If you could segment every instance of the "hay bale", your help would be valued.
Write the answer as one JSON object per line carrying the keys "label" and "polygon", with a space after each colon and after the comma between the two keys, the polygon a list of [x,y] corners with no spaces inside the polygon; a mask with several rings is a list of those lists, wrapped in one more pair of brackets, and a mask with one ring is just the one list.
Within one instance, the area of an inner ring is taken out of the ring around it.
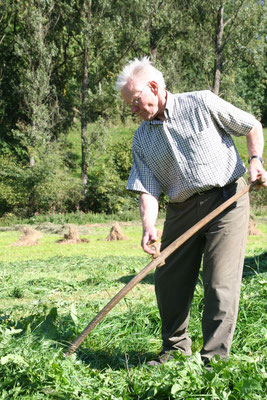
{"label": "hay bale", "polygon": [[19,240],[10,246],[32,246],[37,245],[39,244],[39,240],[43,235],[42,233],[28,226],[25,226],[21,228],[22,234],[23,234]]}
{"label": "hay bale", "polygon": [[79,239],[79,235],[78,231],[76,227],[70,224],[68,233],[64,234],[64,235],[63,239],[58,240],[57,242],[61,244],[71,244],[84,243],[88,243],[89,241],[87,238]]}
{"label": "hay bale", "polygon": [[248,235],[255,236],[263,235],[261,234],[263,233],[259,231],[256,225],[256,224],[252,218],[250,218],[249,222]]}
{"label": "hay bale", "polygon": [[114,223],[111,229],[109,234],[106,238],[105,240],[108,241],[122,240],[126,240],[128,239],[122,232],[119,224],[118,223]]}

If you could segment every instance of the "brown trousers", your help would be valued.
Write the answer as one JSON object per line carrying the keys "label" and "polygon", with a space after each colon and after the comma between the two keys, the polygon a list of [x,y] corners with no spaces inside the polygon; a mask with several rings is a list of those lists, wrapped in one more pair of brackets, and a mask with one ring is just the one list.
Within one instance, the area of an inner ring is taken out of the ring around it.
{"label": "brown trousers", "polygon": [[[236,324],[247,234],[249,217],[249,196],[246,194],[203,228],[172,254],[168,257],[164,266],[157,269],[155,273],[155,288],[162,324],[162,330],[163,350],[179,350],[186,355],[191,355],[191,342],[188,332],[189,313],[194,291],[198,278],[201,262],[203,257],[204,307],[202,319],[203,345],[201,352],[202,360],[210,360],[216,353],[222,357],[228,357]],[[246,185],[245,179],[240,178],[235,183],[194,196],[182,203],[169,204],[162,237],[162,250],[166,247],[175,239]]]}

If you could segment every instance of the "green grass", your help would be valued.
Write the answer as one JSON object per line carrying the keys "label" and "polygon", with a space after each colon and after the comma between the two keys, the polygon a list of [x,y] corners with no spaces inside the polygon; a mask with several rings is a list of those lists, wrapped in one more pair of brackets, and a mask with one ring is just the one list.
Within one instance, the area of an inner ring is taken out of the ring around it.
{"label": "green grass", "polygon": [[106,225],[91,227],[89,233],[79,237],[87,237],[91,242],[78,245],[59,245],[56,241],[60,235],[44,234],[39,246],[29,248],[9,247],[18,237],[18,232],[0,232],[0,399],[50,399],[115,400],[180,399],[261,400],[265,397],[266,363],[266,290],[267,266],[266,241],[267,229],[265,224],[258,224],[264,235],[249,238],[247,248],[238,322],[234,338],[230,359],[226,361],[215,360],[212,373],[203,369],[198,353],[201,347],[201,319],[203,287],[198,283],[193,302],[189,329],[193,343],[194,357],[190,361],[179,355],[160,369],[148,367],[145,362],[160,350],[160,321],[155,298],[152,273],[148,276],[129,293],[104,319],[91,333],[74,355],[64,358],[63,353],[67,347],[106,304],[130,279],[151,260],[140,251],[141,225],[122,226],[123,233],[129,237],[127,241],[105,242],[104,238],[108,235],[110,226]]}
{"label": "green grass", "polygon": [[[39,241],[39,245],[26,247],[24,246],[13,246],[23,234],[17,231],[8,231],[0,232],[0,261],[9,262],[20,260],[39,259],[43,259],[66,256],[70,257],[74,256],[83,255],[89,258],[101,257],[118,255],[123,256],[131,255],[132,256],[142,256],[147,259],[140,246],[142,231],[142,227],[140,222],[120,224],[123,233],[127,238],[127,240],[119,241],[106,241],[105,239],[109,234],[112,224],[98,224],[84,227],[80,227],[81,231],[78,237],[88,239],[89,243],[69,244],[59,244],[58,241],[63,238],[63,233],[59,234],[43,233],[43,237]],[[247,243],[247,253],[254,252],[259,252],[266,247],[267,235],[267,225],[263,222],[258,222],[257,227],[262,232],[262,236],[249,236]],[[163,230],[163,221],[159,220],[157,226],[159,230]],[[68,230],[66,225],[64,232]]]}
{"label": "green grass", "polygon": [[40,245],[28,247],[17,246],[11,246],[23,235],[19,232],[11,232],[13,231],[0,232],[0,260],[5,262],[29,259],[41,259],[53,257],[85,255],[90,258],[117,255],[127,256],[129,254],[136,256],[143,254],[140,245],[142,230],[140,223],[136,226],[128,226],[122,227],[123,234],[127,236],[128,240],[111,242],[105,240],[109,234],[112,224],[103,226],[94,226],[86,229],[87,234],[80,234],[79,237],[88,239],[90,243],[68,244],[60,244],[56,242],[64,237],[58,234],[44,234],[39,241]]}

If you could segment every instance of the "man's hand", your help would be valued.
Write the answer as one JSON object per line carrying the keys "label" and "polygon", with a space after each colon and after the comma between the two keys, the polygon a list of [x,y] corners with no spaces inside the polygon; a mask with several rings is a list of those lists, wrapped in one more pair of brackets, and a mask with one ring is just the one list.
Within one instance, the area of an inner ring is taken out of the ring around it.
{"label": "man's hand", "polygon": [[264,169],[262,164],[261,161],[255,158],[251,160],[249,167],[249,177],[250,175],[249,181],[252,182],[259,180],[262,182],[260,186],[267,186],[267,173]]}
{"label": "man's hand", "polygon": [[158,199],[150,194],[144,193],[140,193],[140,212],[142,220],[143,228],[143,235],[141,243],[143,250],[147,253],[154,256],[157,252],[156,250],[150,247],[152,243],[156,242],[158,238],[158,233],[155,227],[156,222],[158,213]]}
{"label": "man's hand", "polygon": [[154,227],[150,227],[152,228],[147,231],[145,231],[144,230],[142,239],[141,244],[142,247],[145,252],[151,255],[153,255],[157,254],[157,249],[152,245],[157,241],[158,237],[158,233],[156,228]]}
{"label": "man's hand", "polygon": [[[256,123],[249,133],[247,137],[247,144],[249,156],[251,157],[255,155],[261,156],[263,152],[264,143],[264,139],[262,126],[260,122],[256,120]],[[253,182],[260,179],[264,182],[259,186],[267,186],[267,172],[264,170],[263,165],[260,160],[256,158],[252,158],[249,165],[249,175],[250,177],[248,181]]]}

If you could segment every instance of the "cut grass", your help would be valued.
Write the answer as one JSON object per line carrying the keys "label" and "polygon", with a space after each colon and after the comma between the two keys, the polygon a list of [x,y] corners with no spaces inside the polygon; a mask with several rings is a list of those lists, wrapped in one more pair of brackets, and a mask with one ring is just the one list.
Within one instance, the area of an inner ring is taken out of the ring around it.
{"label": "cut grass", "polygon": [[0,261],[12,261],[30,259],[40,259],[49,258],[55,256],[66,256],[85,255],[88,257],[95,257],[112,256],[118,254],[123,255],[121,256],[128,255],[139,256],[144,254],[141,249],[140,245],[142,229],[140,225],[136,226],[128,226],[122,227],[122,231],[128,238],[128,240],[108,242],[104,239],[109,235],[111,224],[104,227],[92,227],[90,234],[84,235],[80,234],[80,238],[87,238],[90,243],[70,244],[60,244],[56,242],[60,239],[62,239],[62,235],[46,234],[39,241],[39,245],[28,247],[15,247],[10,245],[17,241],[20,235],[18,232],[0,232]]}
{"label": "cut grass", "polygon": [[79,245],[59,245],[56,241],[59,235],[44,234],[40,245],[30,249],[12,248],[13,258],[8,245],[18,238],[18,232],[2,232],[0,236],[1,253],[0,272],[0,399],[17,399],[120,400],[175,399],[262,400],[265,396],[266,364],[266,294],[267,260],[265,247],[267,230],[265,225],[258,225],[265,234],[255,237],[249,237],[246,256],[239,315],[230,358],[226,361],[214,360],[212,373],[203,368],[198,352],[202,346],[201,329],[201,316],[203,305],[203,286],[198,282],[193,301],[189,328],[195,354],[190,361],[177,353],[174,360],[159,368],[148,367],[145,363],[161,349],[160,320],[154,292],[153,275],[149,275],[122,300],[91,333],[74,355],[64,358],[63,353],[67,347],[117,292],[140,270],[151,260],[140,251],[141,225],[125,226],[122,231],[129,237],[129,241],[107,242],[103,240],[109,234],[109,227],[105,226],[94,227],[88,236],[90,243]]}
{"label": "cut grass", "polygon": [[[11,245],[17,241],[21,234],[16,231],[10,231],[0,232],[0,261],[10,262],[11,261],[33,259],[44,259],[52,257],[84,255],[88,257],[99,257],[119,255],[124,256],[143,256],[145,260],[147,257],[143,252],[140,245],[142,232],[141,224],[139,222],[122,226],[122,231],[128,238],[128,240],[108,242],[105,239],[109,234],[112,224],[105,224],[97,226],[86,226],[86,230],[87,234],[80,234],[80,238],[87,238],[90,243],[70,244],[60,244],[56,242],[60,239],[62,239],[62,235],[54,234],[44,234],[39,241],[39,245],[28,247],[15,247]],[[258,229],[263,233],[259,236],[249,236],[247,243],[247,255],[252,250],[258,252],[266,248],[267,236],[267,224],[260,220],[257,224]],[[157,226],[159,230],[163,229],[162,221],[160,220]]]}

